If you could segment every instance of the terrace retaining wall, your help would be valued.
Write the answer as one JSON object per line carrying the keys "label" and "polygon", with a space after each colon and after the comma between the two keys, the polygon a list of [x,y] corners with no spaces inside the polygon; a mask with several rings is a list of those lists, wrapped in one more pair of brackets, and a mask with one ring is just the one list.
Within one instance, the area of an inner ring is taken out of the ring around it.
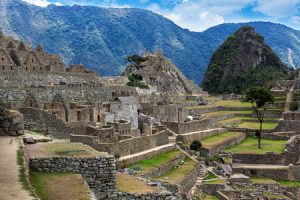
{"label": "terrace retaining wall", "polygon": [[239,163],[256,164],[275,164],[273,165],[280,164],[280,165],[284,164],[284,154],[280,154],[268,153],[266,154],[234,154],[232,155],[234,164],[235,163]]}
{"label": "terrace retaining wall", "polygon": [[167,125],[166,126],[177,134],[183,134],[198,131],[205,130],[209,128],[210,123],[210,119],[205,118],[205,119],[189,121],[190,122],[177,123],[179,122],[163,122],[163,125]]}
{"label": "terrace retaining wall", "polygon": [[129,155],[134,154],[154,148],[160,146],[164,145],[169,143],[167,131],[162,131],[158,133],[153,135],[147,136],[136,137],[119,141],[114,143],[102,143],[95,138],[97,137],[82,135],[71,135],[70,141],[72,142],[79,143],[77,142],[86,144],[99,151],[106,152],[107,152],[112,155],[126,156]]}
{"label": "terrace retaining wall", "polygon": [[290,180],[288,179],[292,177],[292,171],[288,166],[284,168],[280,167],[281,168],[251,168],[237,167],[233,167],[233,173],[240,173],[250,177],[264,177],[271,178],[277,180]]}
{"label": "terrace retaining wall", "polygon": [[40,171],[45,172],[69,172],[79,174],[81,174],[93,192],[94,192],[97,199],[116,199],[117,196],[116,191],[117,191],[116,184],[116,170],[115,159],[109,156],[109,157],[86,158],[62,157],[33,158],[29,158],[29,165],[31,169]]}

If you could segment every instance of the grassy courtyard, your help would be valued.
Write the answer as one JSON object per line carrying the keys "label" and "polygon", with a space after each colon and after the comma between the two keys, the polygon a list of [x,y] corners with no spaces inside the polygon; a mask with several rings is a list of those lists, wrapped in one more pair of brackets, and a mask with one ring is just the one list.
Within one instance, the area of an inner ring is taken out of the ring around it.
{"label": "grassy courtyard", "polygon": [[154,156],[149,159],[143,160],[136,163],[128,167],[132,169],[133,169],[137,166],[141,168],[141,173],[145,173],[153,169],[163,165],[163,164],[167,163],[175,158],[180,155],[181,152],[177,150],[173,150],[175,151],[170,151],[162,153],[158,155]]}
{"label": "grassy courtyard", "polygon": [[213,136],[205,138],[201,140],[202,147],[205,148],[209,149],[213,147],[223,143],[232,139],[235,138],[241,137],[244,134],[240,132],[227,132]]}
{"label": "grassy courtyard", "polygon": [[117,176],[117,188],[119,192],[126,192],[139,194],[144,193],[148,193],[159,192],[160,190],[156,188],[146,184],[145,182],[140,180],[135,177],[128,174],[120,173],[118,173]]}
{"label": "grassy courtyard", "polygon": [[189,158],[186,158],[184,164],[177,166],[174,167],[166,173],[161,176],[156,179],[158,179],[162,181],[166,181],[175,184],[179,182],[188,174],[193,170],[196,165],[196,162]]}
{"label": "grassy courtyard", "polygon": [[244,154],[242,153],[249,154],[264,154],[268,152],[281,153],[283,153],[287,141],[283,140],[278,140],[262,139],[261,143],[261,147],[263,148],[259,149],[257,146],[258,142],[257,138],[253,137],[247,137],[246,139],[239,144],[233,146],[226,149],[227,152],[235,153],[240,154]]}
{"label": "grassy courtyard", "polygon": [[90,193],[88,187],[80,176],[75,174],[63,173],[57,173],[35,172],[31,172],[30,177],[31,183],[38,195],[41,200],[63,200],[67,199],[78,200],[88,200],[91,198]]}
{"label": "grassy courtyard", "polygon": [[[259,129],[260,127],[260,123],[258,122],[244,122],[238,125],[236,126],[240,128],[245,128],[254,130],[255,129]],[[278,124],[279,123],[265,122],[264,122],[262,127],[264,131],[265,130],[273,130]]]}

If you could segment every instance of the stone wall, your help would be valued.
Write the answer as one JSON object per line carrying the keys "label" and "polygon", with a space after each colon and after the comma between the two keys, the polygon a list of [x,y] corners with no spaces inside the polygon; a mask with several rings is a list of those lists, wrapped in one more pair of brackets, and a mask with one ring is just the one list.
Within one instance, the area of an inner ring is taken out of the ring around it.
{"label": "stone wall", "polygon": [[234,154],[232,155],[234,164],[235,163],[239,163],[254,164],[272,164],[276,165],[276,164],[280,165],[284,164],[284,154],[280,154],[268,153],[266,154]]}
{"label": "stone wall", "polygon": [[38,124],[38,126],[44,125],[45,127],[47,126],[49,130],[52,135],[58,138],[69,138],[71,134],[85,134],[86,130],[86,125],[89,125],[94,123],[78,122],[70,123],[65,123],[61,120],[56,118],[56,116],[47,112],[43,110],[32,108],[21,108],[19,112],[23,113],[24,119],[24,123],[31,125]]}
{"label": "stone wall", "polygon": [[186,175],[183,180],[179,183],[180,187],[180,191],[183,193],[187,194],[192,188],[196,183],[197,178],[201,167],[202,166],[198,163],[191,172]]}
{"label": "stone wall", "polygon": [[173,194],[165,193],[159,193],[141,194],[134,194],[130,193],[118,192],[118,199],[121,200],[154,200],[179,200],[182,198],[178,198],[171,195]]}
{"label": "stone wall", "polygon": [[225,185],[223,184],[202,184],[200,187],[201,190],[207,194],[212,195],[216,195],[218,190],[221,190],[225,188]]}
{"label": "stone wall", "polygon": [[204,107],[204,108],[200,106],[198,106],[193,108],[192,108],[195,114],[202,114],[206,113],[219,111],[223,109],[222,107],[207,107],[209,108],[205,107],[207,108]]}
{"label": "stone wall", "polygon": [[211,130],[201,131],[190,133],[178,135],[176,139],[176,142],[183,142],[181,143],[186,144],[192,142],[194,140],[199,140],[203,138],[213,136],[224,132],[227,130],[222,128],[223,129],[217,129]]}
{"label": "stone wall", "polygon": [[98,151],[107,152],[110,154],[115,155],[125,156],[138,153],[144,151],[163,145],[168,144],[169,142],[168,137],[168,133],[165,131],[163,131],[153,135],[137,137],[124,140],[113,143],[101,143],[101,141],[97,141],[95,137],[83,135],[71,135],[71,142],[80,142],[89,145]]}
{"label": "stone wall", "polygon": [[7,135],[14,136],[23,135],[24,133],[23,115],[19,112],[14,110],[1,109],[0,107],[0,136],[3,135]]}
{"label": "stone wall", "polygon": [[206,157],[210,157],[215,155],[221,150],[225,149],[227,147],[233,146],[233,145],[241,143],[246,137],[246,134],[244,133],[240,133],[242,134],[238,136],[226,141],[222,143],[220,143],[216,145],[211,148],[200,148],[200,156]]}
{"label": "stone wall", "polygon": [[170,170],[175,166],[179,165],[179,163],[183,161],[186,157],[185,154],[181,154],[175,158],[171,161],[150,171],[150,172],[144,174],[141,176],[148,179],[152,179],[153,178],[158,177],[164,174],[168,171]]}
{"label": "stone wall", "polygon": [[187,122],[180,123],[174,122],[163,122],[163,124],[167,126],[167,127],[173,131],[178,134],[182,134],[187,133],[199,131],[208,129],[210,124],[210,120],[208,119],[204,119],[200,120],[195,120]]}
{"label": "stone wall", "polygon": [[287,165],[286,167],[270,168],[247,168],[241,167],[237,168],[233,167],[233,173],[240,173],[250,177],[264,177],[271,178],[277,180],[289,180],[290,177],[292,177],[292,169],[291,171]]}
{"label": "stone wall", "polygon": [[294,120],[279,120],[278,126],[273,130],[277,132],[290,131],[299,131],[300,129],[300,121]]}
{"label": "stone wall", "polygon": [[116,190],[116,169],[115,160],[113,157],[81,158],[55,157],[50,157],[48,158],[29,158],[29,165],[31,169],[46,172],[69,172],[74,173],[81,174],[91,189],[95,194],[98,199],[111,199],[117,197]]}

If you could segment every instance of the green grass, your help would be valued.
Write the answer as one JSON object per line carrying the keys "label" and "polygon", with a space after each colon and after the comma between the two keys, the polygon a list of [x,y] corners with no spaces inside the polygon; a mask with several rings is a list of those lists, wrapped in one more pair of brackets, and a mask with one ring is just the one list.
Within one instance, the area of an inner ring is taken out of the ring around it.
{"label": "green grass", "polygon": [[300,187],[300,181],[295,181],[281,180],[277,180],[278,183],[284,186],[285,186]]}
{"label": "green grass", "polygon": [[205,138],[202,140],[201,141],[202,147],[207,148],[211,148],[219,144],[221,144],[226,141],[230,140],[234,138],[240,137],[243,133],[237,132],[227,132],[213,136]]}
{"label": "green grass", "polygon": [[273,184],[277,183],[276,181],[270,178],[260,177],[252,177],[251,179],[250,177],[250,182],[254,184]]}
{"label": "green grass", "polygon": [[205,176],[204,180],[207,180],[219,178],[217,176],[210,172]]}
{"label": "green grass", "polygon": [[134,164],[129,166],[130,170],[131,169],[135,168],[135,166],[139,166],[141,168],[141,172],[144,173],[150,171],[150,170],[158,167],[163,165],[163,164],[167,163],[173,159],[181,153],[182,152],[175,150],[177,151],[171,151],[165,152],[150,158],[150,159],[143,160],[138,162]]}
{"label": "green grass", "polygon": [[31,195],[34,196],[33,188],[31,186],[29,180],[29,178],[26,173],[26,169],[24,157],[24,150],[23,148],[19,148],[17,151],[17,163],[19,167],[19,180],[21,183],[24,189],[30,192]]}
{"label": "green grass", "polygon": [[286,196],[277,194],[275,194],[268,192],[263,192],[263,196],[266,197],[273,199],[278,199],[276,198],[281,199],[283,199],[284,198],[285,200]]}
{"label": "green grass", "polygon": [[239,144],[233,146],[226,149],[227,152],[242,154],[266,154],[267,152],[282,153],[284,152],[284,149],[287,141],[283,140],[278,140],[262,139],[261,143],[261,147],[263,148],[260,149],[257,147],[258,139],[254,137],[247,137],[246,139]]}
{"label": "green grass", "polygon": [[238,100],[221,100],[209,105],[205,105],[195,106],[188,107],[189,109],[198,108],[208,108],[221,106],[224,107],[233,107],[238,108],[236,107],[245,108],[247,107],[250,108],[252,107],[252,104],[247,102],[242,102]]}
{"label": "green grass", "polygon": [[164,181],[168,181],[174,184],[179,182],[188,174],[193,170],[196,164],[196,162],[191,159],[187,157],[184,161],[185,161],[184,164],[177,166],[175,166],[170,170],[161,176],[156,179],[158,179]]}
{"label": "green grass", "polygon": [[[249,129],[256,130],[260,128],[260,123],[258,122],[244,122],[238,125],[236,126],[240,128],[245,128]],[[278,123],[266,122],[264,122],[262,128],[264,130],[272,130],[277,127]]]}
{"label": "green grass", "polygon": [[240,110],[236,111],[219,111],[207,113],[204,114],[208,117],[212,117],[221,115],[232,114],[238,115],[239,114],[247,114],[251,115],[253,112],[252,110]]}
{"label": "green grass", "polygon": [[200,199],[203,200],[219,200],[219,198],[215,196],[206,194]]}
{"label": "green grass", "polygon": [[59,173],[41,172],[31,171],[30,176],[31,183],[40,199],[43,200],[54,200],[71,199],[86,200],[90,199],[90,192],[87,185],[83,181],[78,175],[69,173]]}

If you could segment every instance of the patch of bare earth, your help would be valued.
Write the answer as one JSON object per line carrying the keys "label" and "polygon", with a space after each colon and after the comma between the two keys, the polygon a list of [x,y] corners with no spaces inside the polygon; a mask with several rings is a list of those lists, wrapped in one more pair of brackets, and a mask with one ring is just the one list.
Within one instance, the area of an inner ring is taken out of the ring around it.
{"label": "patch of bare earth", "polygon": [[19,180],[19,167],[17,164],[17,151],[19,147],[18,139],[14,137],[0,137],[0,193],[0,200],[29,200],[34,199],[30,196],[29,192],[23,189],[22,185]]}

